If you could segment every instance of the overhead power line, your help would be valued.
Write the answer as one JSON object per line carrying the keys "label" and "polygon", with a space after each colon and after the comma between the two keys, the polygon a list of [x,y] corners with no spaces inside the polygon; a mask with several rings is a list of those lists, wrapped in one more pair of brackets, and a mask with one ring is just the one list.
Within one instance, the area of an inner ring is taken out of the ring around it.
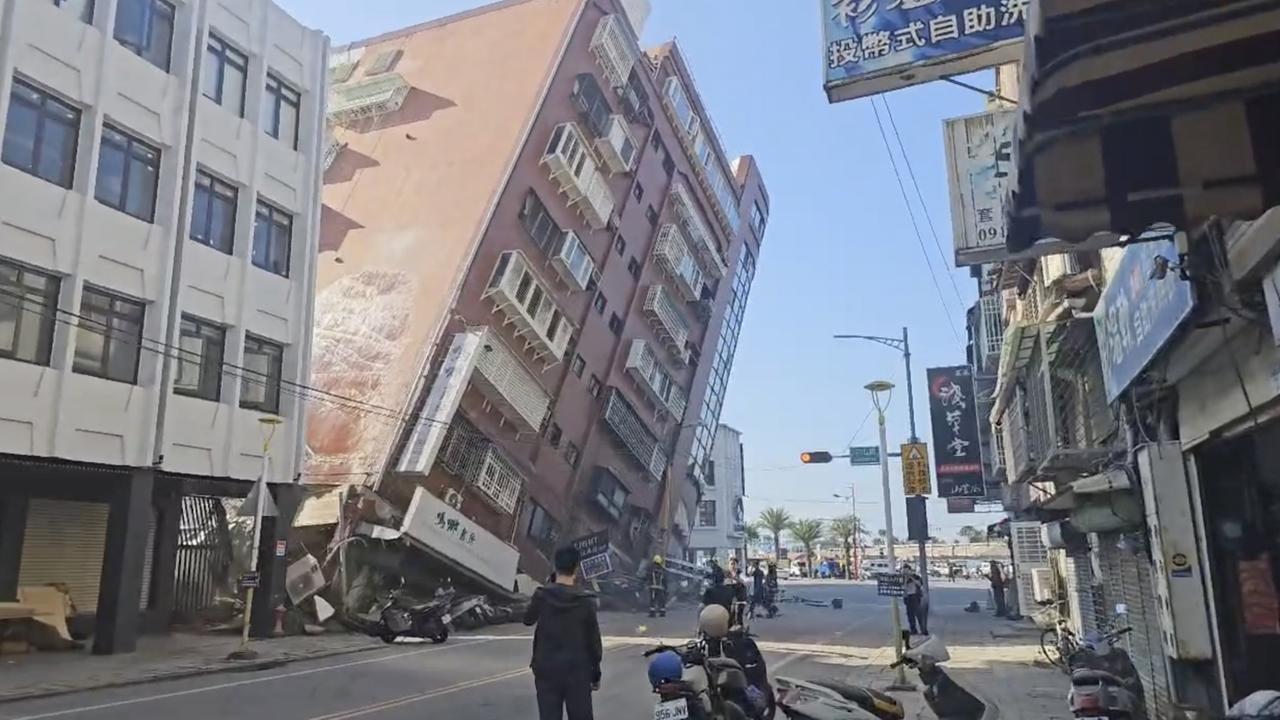
{"label": "overhead power line", "polygon": [[952,315],[947,306],[947,302],[936,274],[913,208],[911,204],[895,157],[877,105],[872,97],[871,104],[882,140],[890,159],[891,165],[912,225],[919,246],[940,304],[940,308],[956,341],[962,342],[954,324]]}

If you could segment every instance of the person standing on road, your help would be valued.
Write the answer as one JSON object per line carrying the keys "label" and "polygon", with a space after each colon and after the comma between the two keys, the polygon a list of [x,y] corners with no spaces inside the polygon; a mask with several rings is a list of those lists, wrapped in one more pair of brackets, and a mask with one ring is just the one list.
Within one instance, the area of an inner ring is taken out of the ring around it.
{"label": "person standing on road", "polygon": [[923,582],[919,575],[915,573],[911,565],[905,563],[902,568],[904,578],[903,589],[903,598],[911,635],[927,635],[927,620],[922,609],[924,593]]}
{"label": "person standing on road", "polygon": [[531,661],[540,720],[564,720],[566,712],[568,720],[593,720],[592,692],[598,690],[601,677],[602,645],[595,605],[595,594],[577,588],[577,576],[581,559],[578,551],[570,546],[557,550],[554,556],[555,575],[554,582],[536,590],[523,618],[524,625],[535,626]]}
{"label": "person standing on road", "polygon": [[767,606],[766,595],[766,580],[764,571],[761,568],[758,560],[753,563],[751,572],[752,584],[752,590],[749,614],[754,618],[756,612],[756,608]]}
{"label": "person standing on road", "polygon": [[666,609],[668,585],[667,571],[665,567],[665,561],[661,555],[655,555],[650,570],[650,602],[648,616],[652,618],[656,616],[666,617]]}
{"label": "person standing on road", "polygon": [[1005,617],[1008,613],[1005,595],[1005,582],[998,562],[993,560],[990,564],[990,584],[993,595],[995,607],[995,615],[998,617]]}

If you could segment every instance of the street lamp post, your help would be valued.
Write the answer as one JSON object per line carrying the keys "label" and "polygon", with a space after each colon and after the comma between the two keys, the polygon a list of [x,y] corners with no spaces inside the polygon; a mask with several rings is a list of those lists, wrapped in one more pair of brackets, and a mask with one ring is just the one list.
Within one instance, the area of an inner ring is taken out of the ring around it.
{"label": "street lamp post", "polygon": [[[832,336],[837,339],[852,339],[867,340],[887,346],[902,353],[906,372],[906,386],[910,435],[909,442],[913,444],[919,442],[916,425],[911,366],[911,357],[908,330],[904,325],[901,338],[848,334],[839,334]],[[918,553],[919,573],[925,593],[924,613],[928,614],[929,576],[927,558],[927,538],[919,538],[918,543]],[[927,514],[924,524],[927,528]]]}
{"label": "street lamp post", "polygon": [[[876,411],[879,431],[880,462],[885,516],[886,540],[886,557],[891,569],[896,571],[895,548],[891,496],[891,487],[888,460],[887,437],[885,413],[894,385],[889,382],[881,380],[868,383],[865,387],[870,393]],[[904,650],[900,609],[896,599],[890,600],[896,659],[901,660]],[[896,668],[895,680],[889,689],[915,689],[906,679],[903,667],[900,663]]]}

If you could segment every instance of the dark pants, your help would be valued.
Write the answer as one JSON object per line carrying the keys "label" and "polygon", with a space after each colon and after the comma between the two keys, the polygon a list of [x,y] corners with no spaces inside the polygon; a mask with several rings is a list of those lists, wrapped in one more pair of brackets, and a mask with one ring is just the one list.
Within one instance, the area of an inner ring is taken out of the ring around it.
{"label": "dark pants", "polygon": [[1000,617],[1007,615],[1008,611],[1005,594],[1005,590],[1004,586],[992,586],[992,590],[994,598],[995,608],[995,614]]}
{"label": "dark pants", "polygon": [[911,634],[927,634],[927,620],[922,609],[922,595],[918,594],[904,596],[904,601],[909,626]]}
{"label": "dark pants", "polygon": [[593,720],[593,711],[591,681],[589,677],[582,673],[535,673],[534,678],[540,720],[564,720],[567,712],[567,720]]}
{"label": "dark pants", "polygon": [[667,593],[666,589],[658,587],[659,588],[650,588],[650,598],[649,609],[651,613],[656,612],[660,612],[665,613],[667,601]]}

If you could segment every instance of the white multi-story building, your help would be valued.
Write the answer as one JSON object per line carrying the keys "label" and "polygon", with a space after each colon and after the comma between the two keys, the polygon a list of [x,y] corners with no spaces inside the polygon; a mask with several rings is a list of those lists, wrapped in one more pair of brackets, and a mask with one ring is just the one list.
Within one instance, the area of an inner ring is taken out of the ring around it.
{"label": "white multi-story building", "polygon": [[689,552],[693,561],[700,563],[714,556],[722,563],[732,556],[745,561],[745,523],[744,510],[745,480],[741,432],[727,425],[719,424],[716,430],[705,480],[705,489],[694,516],[694,526],[690,532]]}
{"label": "white multi-story building", "polygon": [[271,441],[271,481],[284,485],[296,479],[303,457],[303,414],[320,209],[328,39],[304,27],[267,0],[0,0],[0,310],[0,601],[23,585],[63,582],[80,612],[98,615],[95,648],[103,653],[132,649],[140,603],[146,617],[165,625],[173,596],[173,570],[182,498],[192,495],[241,495],[260,472],[268,417],[280,418]]}

